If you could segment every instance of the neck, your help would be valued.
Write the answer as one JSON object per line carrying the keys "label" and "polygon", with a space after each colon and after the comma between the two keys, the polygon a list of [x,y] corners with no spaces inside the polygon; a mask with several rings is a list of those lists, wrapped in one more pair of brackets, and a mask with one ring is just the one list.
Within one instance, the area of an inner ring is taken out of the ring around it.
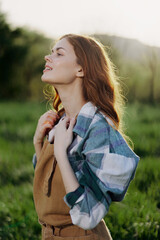
{"label": "neck", "polygon": [[80,87],[75,85],[74,88],[72,84],[72,87],[66,85],[64,88],[64,86],[60,86],[56,87],[57,90],[59,95],[67,117],[72,118],[76,116],[79,112],[82,107],[86,102],[81,91],[79,90],[81,89]]}

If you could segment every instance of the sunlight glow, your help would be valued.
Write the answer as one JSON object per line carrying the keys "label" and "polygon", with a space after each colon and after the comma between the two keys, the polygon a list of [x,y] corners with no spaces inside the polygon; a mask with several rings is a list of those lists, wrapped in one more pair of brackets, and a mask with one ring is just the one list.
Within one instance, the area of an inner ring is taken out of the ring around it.
{"label": "sunlight glow", "polygon": [[159,29],[160,21],[160,16],[159,12],[160,2],[159,0],[107,0],[79,0],[81,1],[73,0],[33,0],[0,0],[2,11],[7,13],[9,22],[14,26],[28,26],[33,29],[40,31],[51,37],[56,37],[68,33],[84,33],[88,34],[95,33],[103,33],[137,39],[147,44],[160,46],[160,33]]}

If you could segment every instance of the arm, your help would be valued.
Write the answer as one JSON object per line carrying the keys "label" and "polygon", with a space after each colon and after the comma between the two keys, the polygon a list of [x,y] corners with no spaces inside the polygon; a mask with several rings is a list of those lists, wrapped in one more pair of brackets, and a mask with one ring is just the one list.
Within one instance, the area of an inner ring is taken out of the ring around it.
{"label": "arm", "polygon": [[60,156],[59,155],[58,159],[56,158],[58,162],[59,167],[61,172],[62,177],[66,192],[67,193],[74,191],[80,186],[75,175],[73,170],[70,164],[68,159],[67,154],[66,152],[62,152]]}
{"label": "arm", "polygon": [[[73,170],[69,162],[67,155],[67,149],[70,144],[72,141],[73,135],[72,130],[75,123],[75,119],[70,120],[70,119],[66,117],[64,120],[60,120],[55,129],[54,146],[54,154],[58,163],[61,173],[62,177],[66,192],[67,193],[74,191],[80,186],[75,175]],[[67,127],[69,123],[69,127],[67,129]]]}
{"label": "arm", "polygon": [[44,143],[36,143],[35,141],[34,146],[37,159],[39,159],[39,158],[43,144]]}
{"label": "arm", "polygon": [[82,167],[78,173],[76,172],[80,186],[76,191],[68,193],[64,198],[64,200],[69,207],[71,208],[70,213],[73,223],[85,229],[91,229],[95,227],[107,213],[110,205],[112,201],[121,201],[123,198],[126,192],[130,182],[133,178],[138,162],[139,158],[133,152],[126,143],[120,134],[106,123],[100,122],[89,130],[88,135],[85,142],[84,147],[81,152],[81,155],[83,163]]}

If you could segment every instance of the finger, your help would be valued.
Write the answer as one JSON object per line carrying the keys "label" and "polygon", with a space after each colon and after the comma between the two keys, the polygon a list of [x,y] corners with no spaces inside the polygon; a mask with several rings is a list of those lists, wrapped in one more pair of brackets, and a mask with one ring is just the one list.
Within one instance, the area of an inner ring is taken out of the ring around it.
{"label": "finger", "polygon": [[67,130],[70,124],[70,118],[68,117],[67,116],[64,123],[66,128]]}
{"label": "finger", "polygon": [[56,113],[55,115],[53,111],[53,114],[48,112],[43,115],[42,116],[39,120],[41,120],[38,122],[41,122],[43,124],[48,123],[48,122],[52,124],[52,125],[58,121],[59,117]]}
{"label": "finger", "polygon": [[40,126],[41,125],[48,123],[51,123],[53,126],[54,122],[56,122],[56,119],[55,119],[48,117],[41,117],[38,122]]}
{"label": "finger", "polygon": [[65,116],[61,118],[60,121],[66,120],[68,117]]}
{"label": "finger", "polygon": [[66,117],[62,117],[59,122],[63,122],[64,125],[68,120],[69,122],[69,118],[65,116]]}
{"label": "finger", "polygon": [[68,129],[70,131],[72,131],[74,126],[76,122],[76,120],[77,119],[74,118],[70,119],[70,121]]}
{"label": "finger", "polygon": [[44,118],[49,116],[53,118],[59,118],[59,115],[55,112],[51,110],[49,111],[48,111],[41,116],[44,117]]}
{"label": "finger", "polygon": [[52,124],[51,123],[50,121],[44,121],[42,125],[48,124]]}
{"label": "finger", "polygon": [[44,134],[48,133],[49,130],[52,129],[53,125],[52,127],[52,124],[48,123],[46,124],[41,128],[41,132]]}
{"label": "finger", "polygon": [[55,116],[59,117],[58,113],[53,111],[49,111],[49,114],[51,114]]}
{"label": "finger", "polygon": [[70,120],[69,117],[64,117],[62,118],[61,118],[58,124],[62,126],[63,128],[68,129],[69,124]]}
{"label": "finger", "polygon": [[54,110],[50,110],[46,112],[47,114],[47,112],[50,113],[57,114],[58,116],[57,112],[53,111]]}
{"label": "finger", "polygon": [[48,113],[46,117],[51,119],[54,120],[54,121],[59,119],[59,116],[51,113]]}
{"label": "finger", "polygon": [[45,117],[43,121],[46,122],[46,121],[52,123],[52,125],[55,125],[57,123],[59,119],[57,117],[53,116],[47,116],[46,119]]}
{"label": "finger", "polygon": [[52,120],[57,120],[58,118],[58,116],[52,115],[48,115],[47,118],[50,118]]}
{"label": "finger", "polygon": [[49,121],[45,121],[47,122],[41,125],[41,129],[52,128],[53,126]]}

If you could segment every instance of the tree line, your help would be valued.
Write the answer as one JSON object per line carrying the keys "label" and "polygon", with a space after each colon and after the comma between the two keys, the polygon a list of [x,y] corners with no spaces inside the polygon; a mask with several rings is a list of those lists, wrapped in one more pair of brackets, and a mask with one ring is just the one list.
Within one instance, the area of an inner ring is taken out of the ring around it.
{"label": "tree line", "polygon": [[51,39],[47,38],[38,32],[32,31],[26,28],[15,28],[13,29],[11,25],[7,23],[5,15],[2,13],[0,13],[0,80],[1,84],[0,91],[0,99],[6,100],[7,99],[20,100],[22,99],[27,100],[39,96],[40,92],[42,88],[42,84],[40,79],[42,71],[44,67],[44,55],[49,52],[49,50],[51,43]]}
{"label": "tree line", "polygon": [[[7,21],[6,16],[0,11],[0,81],[1,85],[0,90],[0,100],[38,100],[43,98],[43,84],[41,81],[41,77],[45,62],[44,61],[44,56],[50,52],[51,45],[53,45],[54,39],[50,39],[38,32],[30,30],[24,27],[13,28]],[[124,93],[129,102],[137,101],[153,103],[160,102],[160,62],[156,55],[155,51],[147,58],[142,62],[131,61],[125,60],[120,52],[113,46],[111,41],[109,50],[107,50],[112,60],[116,67],[116,71],[119,76],[123,86],[124,86]],[[98,35],[95,35],[104,45],[108,45],[107,35],[102,38]]]}

